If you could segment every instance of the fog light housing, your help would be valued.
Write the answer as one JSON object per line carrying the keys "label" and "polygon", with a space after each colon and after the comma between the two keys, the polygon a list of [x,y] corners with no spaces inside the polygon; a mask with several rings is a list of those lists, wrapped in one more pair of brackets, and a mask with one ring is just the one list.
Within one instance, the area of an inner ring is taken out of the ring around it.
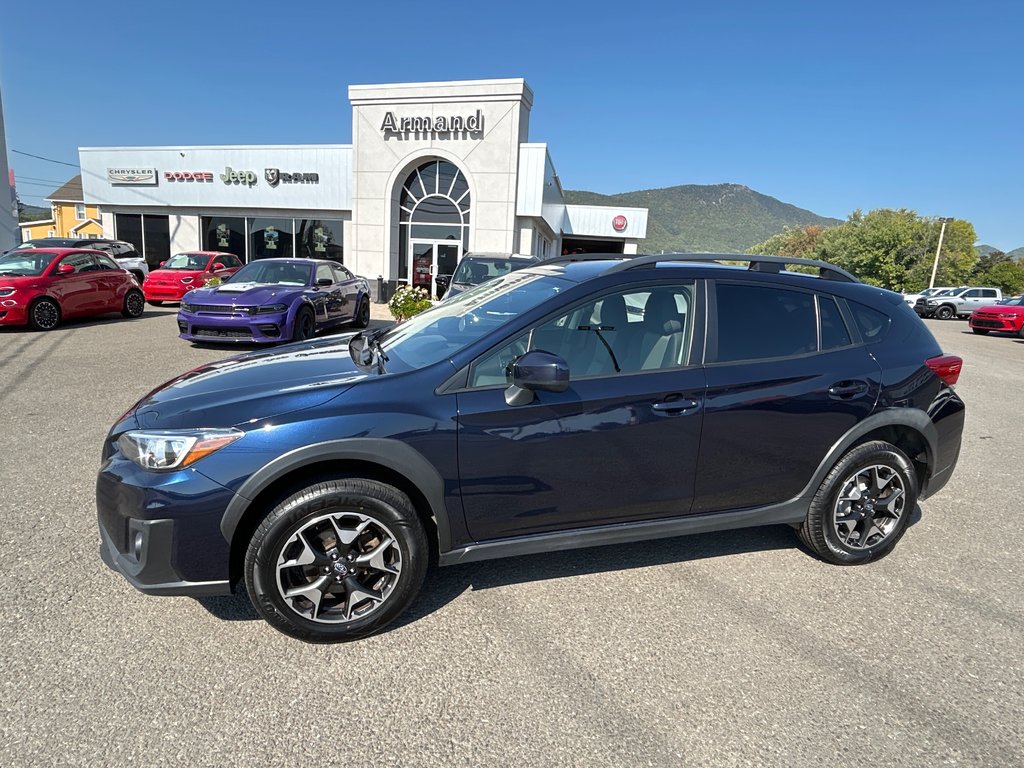
{"label": "fog light housing", "polygon": [[142,530],[136,530],[132,536],[131,553],[135,560],[140,561],[144,542],[144,536]]}

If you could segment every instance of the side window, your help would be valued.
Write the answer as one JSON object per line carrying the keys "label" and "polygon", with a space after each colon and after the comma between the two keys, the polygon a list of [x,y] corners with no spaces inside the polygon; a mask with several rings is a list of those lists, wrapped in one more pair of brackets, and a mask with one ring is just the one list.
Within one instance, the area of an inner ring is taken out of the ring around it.
{"label": "side window", "polygon": [[848,330],[834,298],[818,295],[819,314],[821,329],[821,347],[823,351],[845,347],[852,343]]}
{"label": "side window", "polygon": [[853,313],[856,323],[865,343],[873,343],[882,339],[889,327],[890,318],[883,313],[856,302],[847,300],[847,303]]}
{"label": "side window", "polygon": [[334,262],[331,266],[335,274],[335,280],[341,282],[351,280],[355,276],[344,267]]}
{"label": "side window", "polygon": [[316,265],[316,278],[318,282],[324,279],[329,280],[332,284],[335,280],[330,264],[322,263]]}
{"label": "side window", "polygon": [[109,257],[105,255],[96,255],[95,258],[97,263],[102,270],[111,270],[120,271],[121,267]]}
{"label": "side window", "polygon": [[982,296],[983,292],[979,289],[972,289],[965,292],[963,296],[967,298],[977,298]]}
{"label": "side window", "polygon": [[817,351],[817,326],[813,294],[769,286],[718,282],[716,286],[717,310],[717,362],[726,362],[785,357]]}
{"label": "side window", "polygon": [[222,263],[224,263],[226,268],[239,268],[242,266],[241,262],[237,257],[233,255],[225,254],[222,258]]}
{"label": "side window", "polygon": [[543,350],[560,356],[568,362],[571,380],[680,367],[686,364],[692,332],[693,283],[614,293],[574,307],[567,312],[547,321],[474,363],[470,373],[469,386],[474,387],[505,385],[511,381],[510,362],[528,350]]}
{"label": "side window", "polygon": [[997,296],[996,290],[992,289],[983,289],[981,293],[984,298],[993,298]]}
{"label": "side window", "polygon": [[70,264],[75,267],[74,272],[76,274],[91,271],[95,268],[93,257],[89,254],[81,253],[79,254],[72,254],[65,257],[61,262],[61,266]]}

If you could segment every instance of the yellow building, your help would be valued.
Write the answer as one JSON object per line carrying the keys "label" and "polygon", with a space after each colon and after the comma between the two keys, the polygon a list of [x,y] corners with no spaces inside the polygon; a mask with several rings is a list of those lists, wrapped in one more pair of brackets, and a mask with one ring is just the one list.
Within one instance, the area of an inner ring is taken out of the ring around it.
{"label": "yellow building", "polygon": [[84,203],[81,176],[77,175],[46,198],[51,203],[51,217],[47,220],[19,223],[22,242],[29,240],[49,237],[72,238],[101,238],[103,234],[98,205]]}

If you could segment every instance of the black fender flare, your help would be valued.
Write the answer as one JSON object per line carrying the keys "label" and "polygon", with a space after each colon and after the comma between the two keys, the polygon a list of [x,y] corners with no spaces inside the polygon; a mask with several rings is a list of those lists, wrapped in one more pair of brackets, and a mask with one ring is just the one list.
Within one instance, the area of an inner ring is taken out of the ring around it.
{"label": "black fender flare", "polygon": [[433,465],[420,453],[402,441],[382,438],[349,438],[316,443],[295,449],[273,460],[249,476],[236,493],[222,516],[220,529],[226,541],[231,543],[239,524],[259,494],[277,480],[298,469],[320,462],[353,460],[373,463],[387,468],[403,476],[421,492],[429,504],[437,529],[439,551],[444,552],[451,548],[451,529],[444,500],[444,481]]}
{"label": "black fender flare", "polygon": [[799,498],[812,498],[826,476],[844,454],[860,441],[862,437],[871,432],[884,427],[908,427],[920,433],[924,439],[927,447],[929,470],[934,469],[933,465],[934,459],[937,455],[938,441],[937,431],[933,422],[926,412],[918,409],[906,408],[894,408],[876,412],[854,426],[833,445],[822,461],[801,493]]}

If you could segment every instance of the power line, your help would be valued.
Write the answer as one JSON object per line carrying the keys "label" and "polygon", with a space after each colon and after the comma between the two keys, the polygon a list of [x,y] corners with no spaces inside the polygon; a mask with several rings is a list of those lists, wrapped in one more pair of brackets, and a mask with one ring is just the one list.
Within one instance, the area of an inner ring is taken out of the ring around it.
{"label": "power line", "polygon": [[79,165],[40,156],[13,149],[10,149],[10,152],[21,155],[49,162],[77,168],[79,168]]}
{"label": "power line", "polygon": [[22,181],[39,182],[57,184],[63,184],[67,181],[58,181],[28,176],[23,176],[16,174],[16,181],[20,182]]}

